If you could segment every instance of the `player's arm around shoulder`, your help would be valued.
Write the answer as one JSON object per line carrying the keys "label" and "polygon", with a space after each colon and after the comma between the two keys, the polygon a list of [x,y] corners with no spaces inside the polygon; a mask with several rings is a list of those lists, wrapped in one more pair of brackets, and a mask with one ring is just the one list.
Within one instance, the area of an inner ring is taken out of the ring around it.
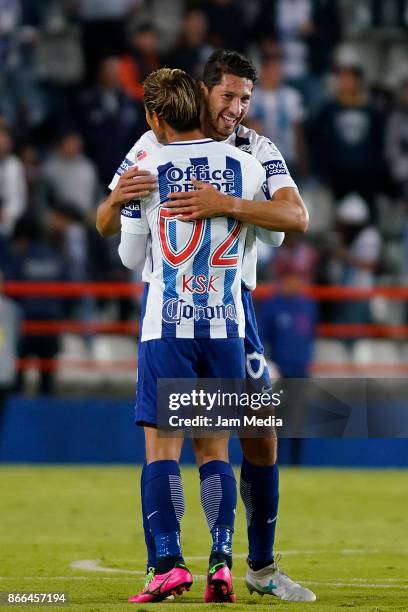
{"label": "player's arm around shoulder", "polygon": [[112,192],[99,204],[96,215],[96,227],[99,233],[104,237],[110,236],[119,232],[121,226],[120,219],[122,207],[134,200],[138,200],[148,195],[150,191],[155,185],[156,179],[149,171],[139,169],[136,165],[125,172],[121,176]]}
{"label": "player's arm around shoulder", "polygon": [[[266,202],[264,197],[260,200],[255,200],[229,195],[222,193],[208,183],[192,179],[196,191],[174,193],[170,194],[167,206],[172,209],[174,215],[180,220],[189,221],[220,216],[232,217],[244,223],[251,224],[270,230],[278,232],[293,231],[303,232],[307,230],[308,220],[307,210],[294,182],[290,178],[290,184],[295,186],[282,188],[277,191],[272,197],[268,196]],[[245,166],[255,165],[257,178],[263,166],[247,153],[242,153]],[[265,171],[263,170],[263,179],[265,182]]]}
{"label": "player's arm around shoulder", "polygon": [[[296,184],[291,177],[283,157],[277,147],[268,139],[253,132],[252,136],[253,144],[251,159],[262,166],[264,173],[264,182],[261,193],[256,198],[251,207],[247,207],[247,201],[236,198],[234,204],[234,216],[251,223],[265,230],[273,230],[277,232],[293,231],[302,233],[307,230],[309,219],[307,210]],[[275,238],[270,241],[263,231],[264,236],[259,236],[264,241],[274,244]],[[281,233],[281,242],[284,237]]]}
{"label": "player's arm around shoulder", "polygon": [[[267,183],[265,179],[265,174],[263,166],[255,158],[251,156],[251,164],[249,169],[250,175],[254,178],[251,182],[251,187],[252,191],[256,188],[256,192],[253,197],[253,200],[264,202],[267,206],[267,203],[270,198]],[[283,242],[286,234],[282,231],[277,231],[269,229],[257,225],[251,224],[254,232],[254,236],[264,243],[274,247],[279,247]],[[256,182],[255,177],[258,177]],[[256,186],[258,180],[258,185]]]}

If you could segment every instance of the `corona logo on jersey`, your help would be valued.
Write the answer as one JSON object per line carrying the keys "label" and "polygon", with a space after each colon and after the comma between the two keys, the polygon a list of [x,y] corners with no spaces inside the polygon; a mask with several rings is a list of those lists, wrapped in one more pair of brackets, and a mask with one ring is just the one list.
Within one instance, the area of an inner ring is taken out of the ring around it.
{"label": "corona logo on jersey", "polygon": [[218,169],[210,170],[210,166],[206,164],[188,165],[185,169],[173,165],[167,169],[165,176],[168,187],[170,192],[193,191],[196,187],[191,183],[192,178],[209,183],[218,190],[228,194],[235,194],[235,173],[232,168]]}
{"label": "corona logo on jersey", "polygon": [[230,320],[236,323],[239,321],[237,311],[234,304],[219,304],[212,306],[206,306],[189,304],[182,298],[170,298],[163,303],[162,314],[163,321],[167,323],[176,323],[178,326],[184,320],[192,320],[197,321],[204,320],[209,321],[216,319]]}

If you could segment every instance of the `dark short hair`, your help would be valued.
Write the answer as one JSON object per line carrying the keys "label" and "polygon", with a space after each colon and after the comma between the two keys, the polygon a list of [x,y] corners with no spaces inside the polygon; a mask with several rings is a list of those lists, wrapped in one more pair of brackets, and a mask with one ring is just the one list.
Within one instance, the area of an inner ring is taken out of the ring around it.
{"label": "dark short hair", "polygon": [[209,58],[204,68],[202,80],[209,90],[220,83],[224,74],[230,74],[250,80],[255,84],[257,77],[256,69],[252,62],[243,55],[235,51],[220,49],[213,52]]}

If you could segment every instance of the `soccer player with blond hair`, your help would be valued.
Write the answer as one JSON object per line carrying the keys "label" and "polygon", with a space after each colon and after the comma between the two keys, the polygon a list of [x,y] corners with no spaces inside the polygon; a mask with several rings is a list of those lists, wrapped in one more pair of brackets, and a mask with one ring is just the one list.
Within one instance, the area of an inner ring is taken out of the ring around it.
{"label": "soccer player with blond hair", "polygon": [[[219,190],[204,180],[191,179],[196,190],[172,193],[166,206],[172,209],[182,218],[193,220],[207,219],[223,215],[248,224],[242,270],[242,299],[245,317],[245,353],[246,377],[259,389],[269,388],[271,383],[257,329],[251,295],[256,283],[256,237],[277,247],[282,242],[284,231],[305,231],[308,223],[307,211],[296,186],[277,147],[266,138],[241,124],[249,108],[252,90],[256,80],[256,71],[248,59],[234,51],[218,50],[209,58],[200,84],[202,98],[201,127],[205,135],[221,142],[227,142],[258,160],[264,168],[264,198],[250,203],[234,194]],[[246,583],[250,591],[256,591],[289,601],[313,601],[315,597],[313,593],[292,580],[278,568],[273,551],[279,494],[276,436],[240,439],[244,456],[241,468],[241,495],[246,508],[249,550]],[[142,136],[127,155],[110,186],[113,190],[118,183],[120,187],[100,204],[97,214],[97,227],[102,235],[106,236],[119,231],[121,216],[139,215],[140,209],[139,200],[155,188],[157,178],[141,167],[140,160],[162,146],[150,130]],[[145,509],[145,467],[142,472],[141,491],[146,543],[148,552],[148,578],[152,578],[156,570],[155,546],[149,530]]]}

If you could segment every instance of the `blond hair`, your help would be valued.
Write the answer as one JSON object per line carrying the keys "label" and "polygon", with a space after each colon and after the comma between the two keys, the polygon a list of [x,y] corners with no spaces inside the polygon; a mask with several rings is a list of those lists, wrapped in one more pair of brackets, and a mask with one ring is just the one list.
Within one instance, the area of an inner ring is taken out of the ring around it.
{"label": "blond hair", "polygon": [[161,117],[174,129],[181,132],[193,130],[200,127],[200,121],[199,98],[197,85],[193,78],[181,69],[175,69],[163,68],[151,73],[146,79],[144,83],[144,104],[151,115],[154,111]]}

